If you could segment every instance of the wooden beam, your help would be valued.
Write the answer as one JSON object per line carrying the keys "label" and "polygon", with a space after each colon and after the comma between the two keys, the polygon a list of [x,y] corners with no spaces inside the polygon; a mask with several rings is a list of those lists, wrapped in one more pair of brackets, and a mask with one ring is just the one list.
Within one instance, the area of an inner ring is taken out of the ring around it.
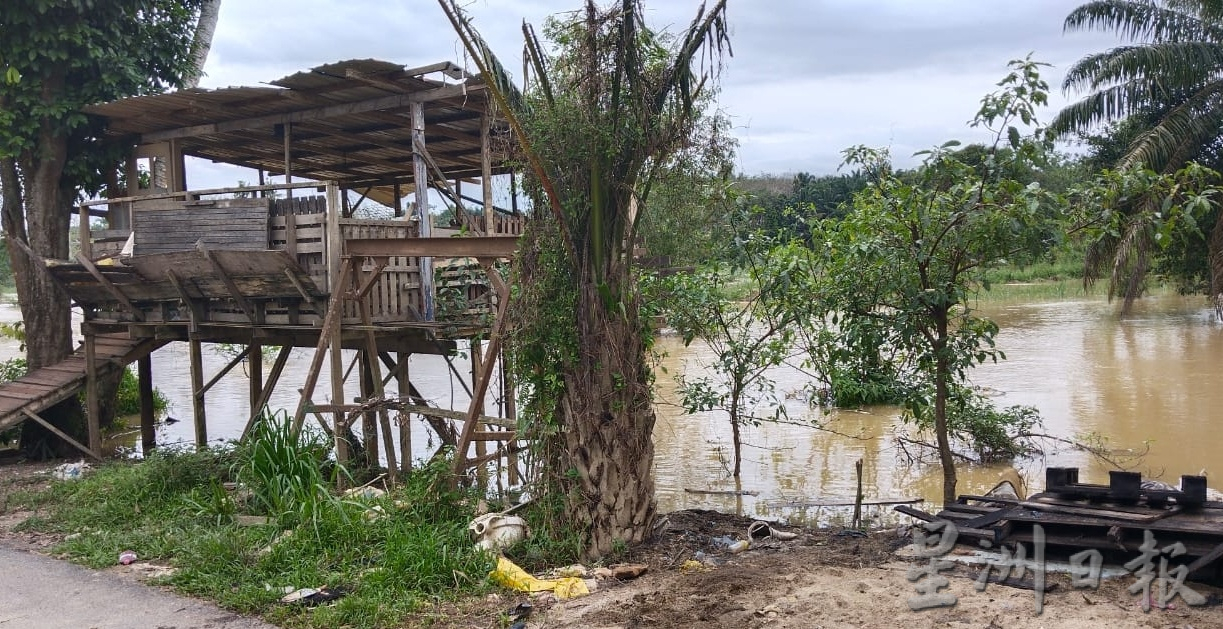
{"label": "wooden beam", "polygon": [[353,256],[382,257],[396,256],[417,257],[450,257],[454,258],[473,257],[511,258],[517,249],[520,236],[486,236],[478,238],[461,238],[429,237],[398,239],[349,239],[344,242],[346,254]]}
{"label": "wooden beam", "polygon": [[209,390],[220,380],[232,370],[238,364],[250,354],[252,348],[248,347],[244,349],[213,377],[209,381],[203,385],[201,393],[205,393]]}
{"label": "wooden beam", "polygon": [[[320,374],[323,360],[332,344],[331,337],[342,310],[343,297],[341,292],[337,291],[332,294],[320,331],[318,343],[307,374],[307,378],[294,416],[293,433],[298,434],[301,430],[308,404],[312,404],[311,400]],[[346,259],[343,264],[338,278],[337,285],[341,285],[348,281],[352,266],[351,260]]]}
{"label": "wooden beam", "polygon": [[[474,390],[468,410],[468,416],[457,443],[454,467],[454,482],[470,466],[466,451],[468,443],[478,424],[478,419],[483,409],[484,397],[491,380],[492,371],[495,361],[489,360],[482,365],[479,379],[474,384]],[[487,349],[489,356],[499,354],[506,323],[509,300],[508,295],[500,298],[494,324],[490,333]]]}
{"label": "wooden beam", "polygon": [[79,450],[94,460],[101,461],[100,452],[96,452],[80,443],[39,415],[27,409],[22,409],[23,414],[35,421],[51,432]]}
{"label": "wooden beam", "polygon": [[[364,279],[362,284],[351,298],[356,301],[360,301],[364,300],[380,278],[380,274],[387,265],[386,260],[379,260],[375,265],[368,277]],[[363,321],[364,325],[372,325],[372,321]]]}
{"label": "wooden beam", "polygon": [[450,184],[444,171],[433,159],[426,147],[422,138],[413,138],[420,143],[416,144],[417,154],[421,155],[428,166],[433,170],[436,177],[436,183],[440,184],[451,197],[455,204],[455,214],[461,224],[476,236],[483,236],[484,232],[470,224],[463,205],[461,196]]}
{"label": "wooden beam", "polygon": [[228,272],[212,252],[203,243],[202,239],[195,246],[207,261],[225,286],[232,298],[236,302],[246,315],[252,324],[260,323],[253,306],[243,294]]}
{"label": "wooden beam", "polygon": [[78,254],[76,257],[78,263],[82,265],[89,274],[128,311],[138,321],[144,321],[144,314],[138,309],[128,297],[124,294],[95,266],[91,260],[82,254]]}
{"label": "wooden beam", "polygon": [[320,306],[318,299],[310,293],[297,275],[290,269],[286,268],[284,271],[290,281],[299,293],[314,309],[316,313],[321,312],[325,309]]}
{"label": "wooden beam", "polygon": [[399,108],[432,101],[463,96],[475,91],[485,89],[482,85],[468,86],[462,83],[409,94],[399,94],[366,100],[319,107],[281,114],[274,114],[170,129],[142,134],[139,140],[140,144],[151,144],[171,139],[201,136],[258,128],[266,128],[281,124],[323,119],[346,115]]}
{"label": "wooden beam", "polygon": [[240,441],[245,439],[270,399],[291,353],[292,346],[282,346],[267,380],[261,391],[260,396],[252,406],[248,420],[240,436]]}

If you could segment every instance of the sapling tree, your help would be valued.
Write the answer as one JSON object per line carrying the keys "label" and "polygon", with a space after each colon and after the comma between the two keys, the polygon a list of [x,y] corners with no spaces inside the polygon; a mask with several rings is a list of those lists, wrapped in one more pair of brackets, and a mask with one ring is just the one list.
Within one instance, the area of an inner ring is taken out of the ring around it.
{"label": "sapling tree", "polygon": [[[666,322],[680,334],[686,347],[699,339],[713,355],[710,364],[703,365],[711,375],[702,376],[678,375],[682,402],[686,412],[719,411],[727,413],[732,435],[734,478],[740,477],[742,457],[741,430],[744,424],[758,425],[761,421],[779,419],[784,413],[784,406],[777,403],[774,384],[767,376],[767,371],[781,365],[793,354],[796,310],[783,307],[787,300],[778,298],[793,289],[790,270],[777,265],[783,258],[771,258],[772,243],[760,234],[735,239],[740,254],[732,257],[737,263],[712,265],[690,274],[677,275],[660,281],[653,298],[666,303],[664,314]],[[730,285],[745,278],[749,293],[741,296],[729,296]],[[762,403],[770,408],[764,416],[755,413]]]}
{"label": "sapling tree", "polygon": [[1008,178],[1005,173],[1022,171],[1006,161],[1039,162],[1050,147],[1035,120],[1035,109],[1047,103],[1047,84],[1039,77],[1039,64],[1030,60],[1013,61],[997,92],[986,97],[971,125],[989,130],[994,136],[979,164],[968,164],[957,154],[955,141],[925,152],[921,167],[902,176],[891,170],[886,152],[859,146],[846,151],[846,164],[878,173],[874,181],[854,197],[852,210],[842,221],[819,223],[813,235],[813,251],[819,274],[817,299],[809,321],[818,326],[834,326],[836,333],[821,338],[847,346],[856,357],[883,349],[891,354],[903,384],[903,403],[912,416],[933,426],[944,477],[944,502],[955,500],[956,476],[948,412],[962,393],[970,367],[1006,356],[994,346],[998,325],[976,313],[972,300],[978,289],[989,288],[985,272],[1015,254],[1040,248],[1041,222],[1049,216],[1041,206],[1058,200],[1034,183]]}

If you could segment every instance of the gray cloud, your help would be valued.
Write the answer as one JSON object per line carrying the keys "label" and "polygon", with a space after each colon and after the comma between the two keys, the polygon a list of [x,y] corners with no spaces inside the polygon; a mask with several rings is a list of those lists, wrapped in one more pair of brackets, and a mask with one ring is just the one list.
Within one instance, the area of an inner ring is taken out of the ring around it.
{"label": "gray cloud", "polygon": [[[725,61],[721,106],[732,119],[740,142],[740,168],[746,172],[833,171],[840,162],[840,151],[852,144],[888,145],[902,164],[912,152],[952,138],[972,138],[964,124],[1004,72],[1007,60],[1034,53],[1034,58],[1054,64],[1044,75],[1053,87],[1052,105],[1059,107],[1068,101],[1059,92],[1064,69],[1084,54],[1111,46],[1116,38],[1094,33],[1062,35],[1061,21],[1079,2],[1075,0],[874,0],[730,0],[729,14],[735,56]],[[343,59],[373,57],[414,65],[447,59],[463,61],[463,50],[434,0],[349,0],[342,2],[315,0],[228,0],[224,3],[204,85],[215,86],[262,83],[322,63]],[[466,6],[479,30],[510,69],[517,66],[521,49],[521,24],[524,19],[539,26],[549,15],[581,6],[576,0],[471,0]],[[646,0],[650,24],[675,31],[686,27],[695,13],[696,1]]]}

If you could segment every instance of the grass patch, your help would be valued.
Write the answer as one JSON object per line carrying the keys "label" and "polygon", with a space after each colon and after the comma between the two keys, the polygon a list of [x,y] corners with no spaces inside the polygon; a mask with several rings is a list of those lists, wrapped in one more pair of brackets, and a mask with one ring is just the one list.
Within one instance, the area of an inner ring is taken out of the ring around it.
{"label": "grass patch", "polygon": [[[476,499],[444,488],[449,466],[445,460],[411,473],[402,485],[385,496],[370,500],[340,499],[318,483],[327,464],[319,459],[308,438],[297,446],[281,442],[262,450],[245,446],[202,451],[157,451],[141,462],[106,463],[78,482],[55,482],[45,490],[13,495],[11,505],[35,511],[21,528],[72,535],[55,549],[72,560],[94,567],[113,566],[122,550],[134,550],[140,559],[166,563],[178,569],[163,581],[185,593],[211,599],[232,610],[263,615],[271,621],[292,626],[372,628],[402,626],[408,615],[434,602],[485,592],[493,559],[473,548],[466,531]],[[311,608],[278,603],[285,587],[324,587],[341,588],[347,594],[333,604]],[[271,516],[269,526],[238,526],[233,517],[239,514]],[[273,438],[285,429],[277,422],[263,428]],[[242,480],[237,491],[227,491],[221,483]],[[299,483],[288,475],[305,473]],[[281,490],[288,492],[273,499],[271,493]]]}

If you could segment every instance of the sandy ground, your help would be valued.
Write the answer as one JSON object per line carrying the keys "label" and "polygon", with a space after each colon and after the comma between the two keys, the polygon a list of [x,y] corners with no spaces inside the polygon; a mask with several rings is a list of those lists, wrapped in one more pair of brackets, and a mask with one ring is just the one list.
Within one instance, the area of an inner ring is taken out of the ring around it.
{"label": "sandy ground", "polygon": [[[1045,594],[1043,613],[1035,613],[1035,592],[992,582],[979,592],[974,587],[981,568],[959,565],[941,574],[949,577],[949,587],[940,592],[955,595],[955,606],[913,612],[908,603],[919,594],[907,575],[916,562],[900,558],[908,540],[892,530],[863,537],[848,531],[803,530],[791,541],[762,540],[741,554],[733,554],[715,540],[725,537],[744,539],[748,519],[711,512],[689,511],[671,514],[668,530],[658,541],[632,551],[626,560],[648,565],[648,574],[631,581],[600,580],[592,595],[564,602],[551,601],[551,594],[528,596],[509,592],[425,609],[405,627],[488,629],[508,627],[506,610],[529,599],[535,609],[525,626],[529,629],[562,628],[629,629],[891,627],[919,628],[934,627],[1046,629],[1090,627],[1223,629],[1223,590],[1200,584],[1189,585],[1208,598],[1208,605],[1191,608],[1178,598],[1166,608],[1143,612],[1140,596],[1126,591],[1136,580],[1132,575],[1105,580],[1099,589],[1072,589],[1066,575],[1049,573],[1053,589]],[[28,553],[48,551],[58,538],[13,530],[28,514],[12,511],[5,502],[9,491],[47,483],[46,466],[13,466],[0,462],[0,544],[10,550],[0,550],[0,584],[17,577],[8,564],[29,554],[28,563],[48,577],[25,585],[32,600],[42,593],[54,600],[63,583],[98,577],[99,583],[141,588],[131,582],[149,575],[141,566],[94,572]],[[51,625],[25,624],[0,602],[0,629]],[[145,588],[167,599],[149,604],[175,606],[198,602]],[[246,622],[212,609],[205,621]],[[144,624],[118,625],[91,623],[78,626],[158,626]],[[247,626],[180,623],[176,626]],[[73,573],[58,576],[54,564]]]}

